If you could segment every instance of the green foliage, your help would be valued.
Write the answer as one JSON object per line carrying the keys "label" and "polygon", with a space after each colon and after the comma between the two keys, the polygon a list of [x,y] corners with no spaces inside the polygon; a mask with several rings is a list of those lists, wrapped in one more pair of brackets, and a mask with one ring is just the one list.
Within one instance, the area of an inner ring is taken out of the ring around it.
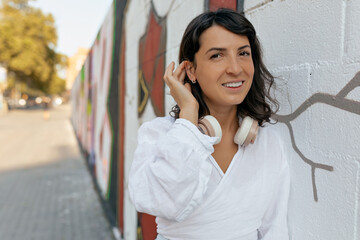
{"label": "green foliage", "polygon": [[59,94],[63,93],[66,89],[66,84],[65,80],[60,78],[56,76],[57,77],[54,77],[49,86],[49,90],[48,93],[51,94]]}
{"label": "green foliage", "polygon": [[57,35],[54,18],[51,14],[44,14],[40,9],[32,7],[28,4],[30,0],[4,0],[0,13],[0,64],[6,68],[9,74],[13,75],[16,82],[21,83],[25,83],[29,89],[37,89],[45,93],[58,92],[61,88],[62,84],[57,73],[58,68],[64,68],[66,64],[66,56],[60,54],[55,51],[57,43]]}

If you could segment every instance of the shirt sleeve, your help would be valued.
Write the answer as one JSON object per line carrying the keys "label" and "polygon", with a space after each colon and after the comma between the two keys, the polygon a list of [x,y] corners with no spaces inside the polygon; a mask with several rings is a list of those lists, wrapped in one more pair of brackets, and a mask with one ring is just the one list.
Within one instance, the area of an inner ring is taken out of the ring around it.
{"label": "shirt sleeve", "polygon": [[282,157],[282,165],[279,174],[278,182],[276,189],[270,202],[270,204],[264,215],[261,226],[258,230],[260,240],[289,240],[287,220],[288,205],[288,201],[290,188],[290,180],[289,167],[287,162],[284,158],[284,151]]}
{"label": "shirt sleeve", "polygon": [[150,122],[145,123],[139,128],[138,135],[138,145],[135,152],[130,172],[128,190],[129,188],[130,197],[137,211],[146,213],[171,220],[182,221],[202,202],[212,170],[212,166],[209,157],[214,150],[213,145],[216,139],[205,135],[200,132],[195,125],[184,119],[178,119],[174,122],[169,118],[158,118]]}

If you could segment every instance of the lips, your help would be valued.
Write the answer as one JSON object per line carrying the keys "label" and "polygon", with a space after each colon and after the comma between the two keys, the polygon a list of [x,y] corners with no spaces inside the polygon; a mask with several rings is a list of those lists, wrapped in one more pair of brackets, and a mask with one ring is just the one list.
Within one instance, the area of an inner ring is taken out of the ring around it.
{"label": "lips", "polygon": [[225,87],[232,88],[237,88],[241,86],[242,86],[243,82],[244,81],[240,81],[236,82],[232,82],[221,84]]}

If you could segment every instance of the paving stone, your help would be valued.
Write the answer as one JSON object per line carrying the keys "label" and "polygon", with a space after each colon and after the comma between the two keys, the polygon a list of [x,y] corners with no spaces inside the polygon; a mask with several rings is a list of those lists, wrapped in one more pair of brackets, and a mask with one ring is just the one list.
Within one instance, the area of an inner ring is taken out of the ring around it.
{"label": "paving stone", "polygon": [[43,110],[14,110],[5,115],[0,116],[0,240],[50,240],[100,240],[114,240],[110,225],[105,216],[91,178],[77,144],[70,122],[70,106],[64,105],[50,110],[50,120],[43,120]]}

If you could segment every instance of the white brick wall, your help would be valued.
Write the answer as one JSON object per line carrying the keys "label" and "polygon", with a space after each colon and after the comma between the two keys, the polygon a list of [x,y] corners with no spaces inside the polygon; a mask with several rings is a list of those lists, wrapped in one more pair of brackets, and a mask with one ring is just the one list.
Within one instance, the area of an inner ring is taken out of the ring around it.
{"label": "white brick wall", "polygon": [[[360,211],[359,207],[360,191],[360,147],[359,143],[360,129],[360,87],[353,89],[346,98],[353,101],[340,104],[337,108],[333,105],[341,100],[334,98],[354,77],[360,70],[360,0],[317,1],[303,0],[245,0],[245,14],[254,25],[263,44],[265,62],[277,79],[278,88],[275,93],[281,104],[279,115],[288,115],[295,111],[314,94],[322,93],[331,95],[335,100],[327,100],[323,103],[314,102],[303,108],[301,113],[290,122],[294,137],[294,143],[290,137],[290,130],[281,120],[277,125],[287,145],[292,180],[289,215],[291,240],[360,240]],[[144,34],[150,9],[150,0],[131,0],[126,13],[126,98],[125,179],[130,167],[136,143],[137,129],[141,123],[155,116],[150,103],[141,119],[137,123],[137,101],[138,47],[140,37]],[[167,43],[166,66],[172,61],[177,62],[179,44],[184,30],[190,20],[203,11],[204,2],[188,0],[181,1],[153,0],[154,5],[159,17],[167,16]],[[126,193],[125,206],[125,239],[136,239],[136,216],[135,211]],[[312,166],[316,163],[324,164],[333,167],[333,171],[316,168],[312,176]],[[170,95],[166,95],[166,114],[174,103]],[[346,111],[346,106],[352,108],[356,113]],[[313,192],[317,192],[317,202]]]}
{"label": "white brick wall", "polygon": [[344,61],[348,63],[360,63],[360,32],[359,21],[360,5],[360,1],[356,0],[348,0],[344,2],[345,6],[345,23],[344,30],[345,28],[344,55],[345,57]]}
{"label": "white brick wall", "polygon": [[[278,127],[288,144],[289,162],[291,167],[292,181],[289,216],[291,240],[360,240],[359,201],[360,149],[359,145],[360,125],[360,91],[357,87],[345,97],[353,101],[336,107],[332,105],[338,101],[335,97],[355,75],[360,69],[360,1],[324,1],[296,0],[252,1],[245,1],[245,14],[256,28],[264,49],[265,61],[274,75],[279,76],[276,94],[281,104],[280,115],[291,114],[309,98],[318,92],[331,95],[335,100],[328,99],[323,103],[316,102],[310,103],[308,107],[303,109],[302,113],[290,122],[294,135],[295,144],[302,156],[295,151],[290,138],[290,132],[284,123],[279,122]],[[312,177],[311,164],[307,164],[304,160],[333,166],[333,171],[317,169]],[[318,201],[314,201],[313,184],[316,186]],[[348,106],[358,113],[353,113],[346,110]]]}

